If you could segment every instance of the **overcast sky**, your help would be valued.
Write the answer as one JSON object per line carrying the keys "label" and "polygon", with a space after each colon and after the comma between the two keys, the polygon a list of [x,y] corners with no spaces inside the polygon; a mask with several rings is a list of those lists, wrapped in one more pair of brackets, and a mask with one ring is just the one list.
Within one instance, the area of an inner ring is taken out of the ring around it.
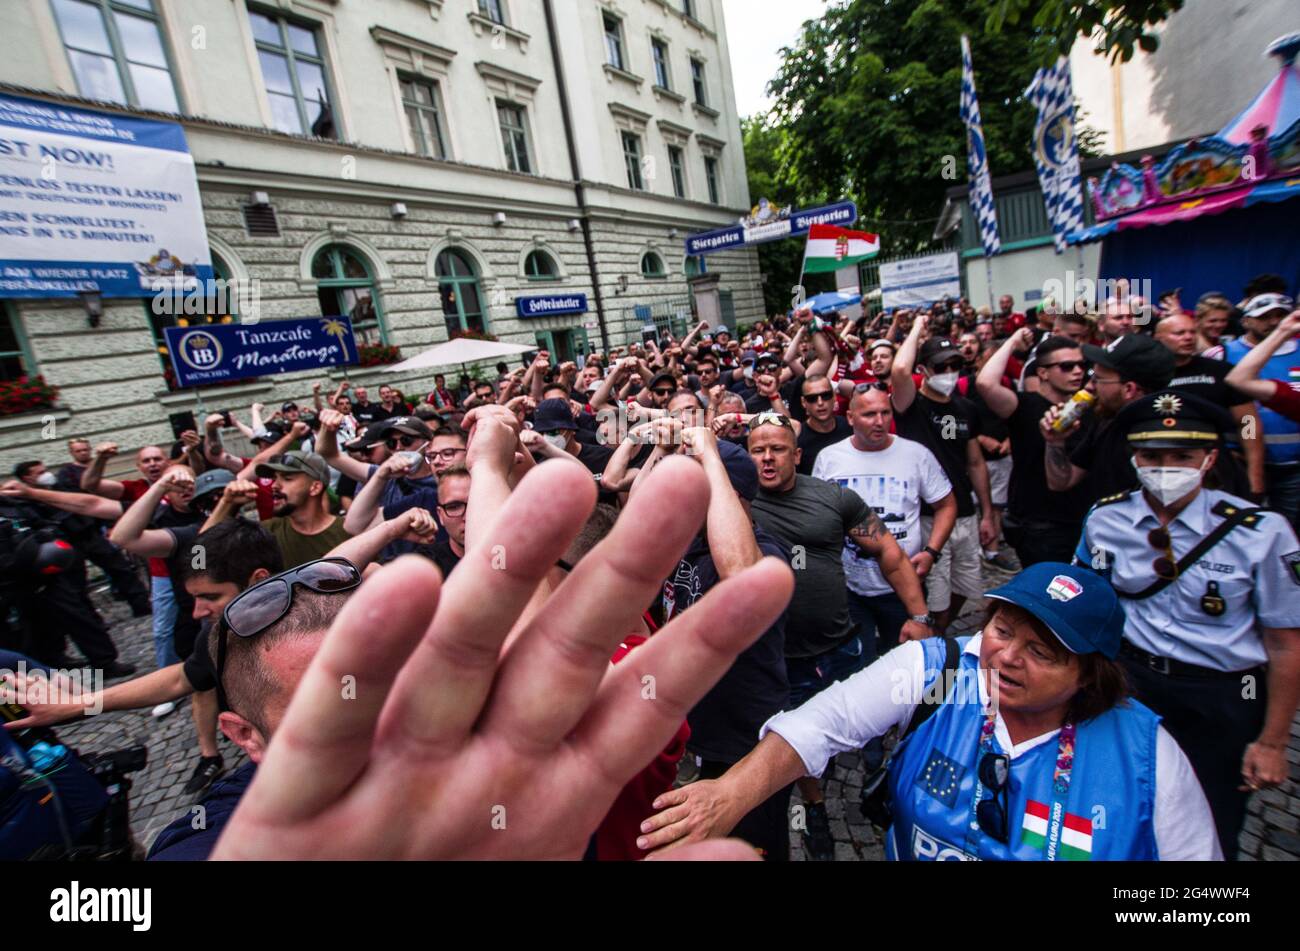
{"label": "overcast sky", "polygon": [[799,34],[801,25],[805,20],[820,17],[826,6],[826,0],[722,0],[738,111],[743,118],[767,108],[771,103],[763,90],[777,72],[779,60],[776,52],[784,46],[791,45]]}

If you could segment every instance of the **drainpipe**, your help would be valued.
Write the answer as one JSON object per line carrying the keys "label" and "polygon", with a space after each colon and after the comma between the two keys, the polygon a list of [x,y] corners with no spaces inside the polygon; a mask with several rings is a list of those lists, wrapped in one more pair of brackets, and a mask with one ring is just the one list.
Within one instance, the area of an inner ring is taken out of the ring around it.
{"label": "drainpipe", "polygon": [[603,299],[591,231],[591,227],[574,136],[569,102],[557,37],[551,0],[542,0],[556,79],[577,204],[579,211],[579,218],[589,271],[591,276],[598,323],[603,351],[608,355],[611,348],[605,316]]}

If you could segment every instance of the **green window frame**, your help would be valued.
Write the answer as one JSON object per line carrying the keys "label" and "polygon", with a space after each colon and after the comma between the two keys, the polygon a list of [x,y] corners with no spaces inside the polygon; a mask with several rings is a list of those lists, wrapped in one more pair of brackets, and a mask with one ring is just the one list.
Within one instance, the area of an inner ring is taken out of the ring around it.
{"label": "green window frame", "polygon": [[142,109],[177,114],[181,112],[179,93],[175,84],[171,55],[162,30],[161,20],[152,0],[51,0],[55,20],[80,95],[92,99],[119,103]]}
{"label": "green window frame", "polygon": [[674,193],[675,197],[682,199],[686,198],[685,166],[684,153],[681,147],[669,145],[667,150]]}
{"label": "green window frame", "polygon": [[33,378],[40,375],[38,366],[31,351],[22,322],[10,303],[6,301],[0,301],[0,382],[12,382],[22,378]]}
{"label": "green window frame", "polygon": [[388,336],[383,315],[382,303],[377,289],[372,266],[366,256],[356,249],[344,244],[330,244],[320,249],[312,259],[312,275],[317,281],[317,295],[322,317],[347,316],[351,321],[355,339],[361,345],[388,345]]}
{"label": "green window frame", "polygon": [[525,275],[528,281],[556,281],[561,279],[557,262],[549,252],[536,248],[525,256]]}
{"label": "green window frame", "polygon": [[532,170],[524,106],[504,100],[497,100],[498,121],[500,126],[507,169],[511,171],[532,174]]}
{"label": "green window frame", "polygon": [[[333,138],[339,138],[339,129],[332,104],[333,98],[328,66],[322,50],[318,25],[287,17],[277,12],[248,7],[264,87],[271,107],[273,127],[288,134],[313,135],[314,124],[328,114]],[[318,80],[317,97],[303,85],[314,85]],[[316,110],[314,119],[311,110],[313,104]]]}
{"label": "green window frame", "polygon": [[477,271],[470,256],[463,250],[453,246],[445,249],[439,253],[435,261],[435,274],[438,280],[440,297],[449,338],[463,332],[489,332],[490,326]]}
{"label": "green window frame", "polygon": [[436,81],[399,73],[398,77],[403,105],[417,152],[433,158],[443,159],[447,157],[443,127],[443,112],[439,85]]}
{"label": "green window frame", "polygon": [[665,278],[667,274],[663,259],[657,252],[649,251],[641,257],[640,268],[642,276],[648,278]]}
{"label": "green window frame", "polygon": [[621,131],[621,138],[629,189],[638,190],[645,190],[644,182],[641,169],[641,141],[639,136],[631,132]]}
{"label": "green window frame", "polygon": [[704,160],[705,173],[710,203],[717,205],[721,203],[720,196],[719,168],[717,158],[707,155]]}

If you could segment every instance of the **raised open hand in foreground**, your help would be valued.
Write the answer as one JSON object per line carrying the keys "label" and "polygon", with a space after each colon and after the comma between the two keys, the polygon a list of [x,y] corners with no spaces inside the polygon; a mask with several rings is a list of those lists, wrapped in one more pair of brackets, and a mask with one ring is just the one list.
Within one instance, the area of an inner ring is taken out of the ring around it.
{"label": "raised open hand in foreground", "polygon": [[[522,480],[484,536],[441,587],[436,569],[419,557],[401,558],[366,582],[339,613],[299,686],[246,795],[216,847],[214,858],[436,859],[441,858],[578,858],[622,787],[664,747],[686,713],[786,606],[794,582],[788,566],[769,558],[723,583],[613,668],[609,656],[655,596],[705,516],[710,491],[704,472],[689,459],[668,459],[656,469],[624,511],[610,535],[581,561],[503,655],[500,647],[535,589],[585,522],[596,498],[593,483],[578,466],[540,466]],[[706,846],[696,857],[735,858],[747,853],[736,843]],[[343,699],[344,677],[355,677],[355,699]]]}

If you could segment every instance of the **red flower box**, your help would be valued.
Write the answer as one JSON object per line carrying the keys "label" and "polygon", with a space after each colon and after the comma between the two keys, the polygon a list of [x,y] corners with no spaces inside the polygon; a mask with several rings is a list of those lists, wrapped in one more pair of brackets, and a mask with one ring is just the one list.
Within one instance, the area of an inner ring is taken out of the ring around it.
{"label": "red flower box", "polygon": [[0,418],[55,407],[58,395],[58,388],[46,383],[41,375],[31,378],[25,376],[12,381],[0,381]]}

